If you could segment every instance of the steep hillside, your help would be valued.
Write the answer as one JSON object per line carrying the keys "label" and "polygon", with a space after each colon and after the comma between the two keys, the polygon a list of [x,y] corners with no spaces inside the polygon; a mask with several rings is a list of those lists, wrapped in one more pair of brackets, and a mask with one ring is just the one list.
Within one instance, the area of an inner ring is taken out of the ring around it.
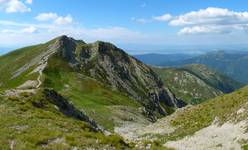
{"label": "steep hillside", "polygon": [[[113,91],[111,88],[100,82],[83,74],[76,72],[65,62],[59,58],[54,57],[48,61],[48,65],[44,71],[44,80],[43,87],[53,89],[58,92],[62,95],[70,99],[73,104],[79,109],[84,111],[88,115],[94,119],[98,123],[105,128],[112,130],[114,126],[119,124],[119,122],[127,120],[137,120],[136,116],[142,120],[146,120],[146,118],[140,114],[143,112],[138,108],[142,108],[142,105],[118,91]],[[125,111],[130,115],[127,116],[125,115]]]}
{"label": "steep hillside", "polygon": [[[35,46],[26,47],[12,52],[2,56],[0,56],[0,75],[1,73],[0,80],[0,89],[7,89],[16,87],[22,84],[24,81],[36,79],[38,77],[38,73],[36,72],[30,74],[35,67],[37,67],[38,64],[43,56],[43,55],[40,54],[47,48],[49,44],[47,43],[48,44],[43,44]],[[37,61],[32,58],[36,58],[37,56]]]}
{"label": "steep hillside", "polygon": [[223,92],[215,88],[208,84],[200,78],[184,69],[180,68],[154,68],[154,69],[161,78],[166,86],[170,87],[171,91],[180,99],[181,99],[190,104],[197,104],[209,99],[217,96],[223,94]]}
{"label": "steep hillside", "polygon": [[166,86],[168,86],[177,97],[184,100],[188,103],[192,104],[196,104],[209,99],[215,97],[224,93],[229,93],[241,87],[241,84],[233,80],[228,77],[221,74],[209,68],[204,65],[196,64],[190,64],[192,65],[187,65],[182,67],[172,68],[154,68],[155,72],[160,76]]}
{"label": "steep hillside", "polygon": [[[47,92],[49,91],[43,92],[41,88],[40,90],[35,90],[35,94],[28,91],[13,95],[6,95],[0,94],[0,135],[0,149],[16,149],[20,150],[35,149],[86,149],[90,148],[99,149],[129,149],[130,147],[117,135],[106,136],[89,123],[87,117],[81,112],[73,107],[67,100],[62,98],[58,101],[56,101],[54,94]],[[53,95],[53,98],[50,96]]]}
{"label": "steep hillside", "polygon": [[127,54],[122,50],[109,43],[102,42],[98,42],[91,44],[87,44],[82,47],[80,54],[78,58],[80,61],[78,65],[83,72],[88,75],[106,84],[111,86],[112,88],[117,89],[122,92],[127,94],[134,99],[137,100],[151,110],[156,112],[160,114],[166,114],[166,112],[160,105],[164,104],[170,107],[180,107],[183,105],[173,95],[169,90],[164,87],[162,82],[151,68],[132,57]]}
{"label": "steep hillside", "polygon": [[189,149],[196,150],[200,149],[209,150],[215,149],[219,150],[234,149],[236,150],[247,149],[248,145],[248,132],[247,134],[248,124],[247,120],[248,118],[248,87],[244,87],[238,91],[215,98],[198,105],[193,106],[189,106],[178,110],[170,116],[163,118],[159,120],[155,123],[144,126],[132,126],[128,131],[130,132],[119,132],[124,138],[134,141],[145,141],[150,140],[162,144],[166,147],[175,148],[173,149],[182,150]]}
{"label": "steep hillside", "polygon": [[182,67],[184,69],[198,77],[203,80],[208,84],[216,89],[217,89],[225,93],[229,93],[234,91],[234,90],[238,89],[242,86],[241,83],[238,82],[210,68],[205,65],[197,64],[189,64],[191,65],[186,65]]}
{"label": "steep hillside", "polygon": [[[178,142],[169,142],[165,145],[169,146],[174,147],[178,149],[183,149],[174,145],[184,144],[183,147],[187,147],[192,146],[196,148],[210,149],[216,147],[216,148],[220,147],[220,149],[241,149],[241,146],[247,147],[248,141],[248,133],[247,135],[248,122],[247,121],[248,117],[247,113],[248,109],[248,100],[247,102],[248,94],[248,88],[246,87],[233,93],[218,97],[207,102],[187,109],[177,114],[177,115],[171,122],[172,125],[178,127],[174,134],[173,133],[174,138],[161,138],[164,140],[175,140]],[[192,137],[180,139],[186,135],[192,135]],[[207,142],[203,140],[207,138],[212,139]],[[232,134],[228,134],[231,130]],[[193,136],[192,133],[196,133]],[[175,138],[179,136],[181,138]],[[196,137],[197,141],[194,141]],[[210,138],[211,136],[215,138]],[[183,142],[187,141],[188,143]],[[201,144],[205,143],[205,145]]]}
{"label": "steep hillside", "polygon": [[183,65],[196,63],[197,64],[204,64],[230,77],[241,83],[246,84],[248,83],[248,77],[247,79],[248,73],[246,67],[248,64],[248,53],[246,52],[232,52],[219,51],[215,52],[212,52],[199,56],[184,60],[180,61],[174,61],[169,63],[165,63],[161,66],[181,66]]}
{"label": "steep hillside", "polygon": [[[7,95],[11,95],[17,93],[25,91],[32,92],[36,89],[42,88],[47,89],[52,89],[68,99],[76,108],[81,110],[96,121],[99,124],[105,128],[112,130],[114,126],[121,124],[124,121],[136,121],[147,122],[148,120],[155,121],[157,117],[161,117],[172,112],[175,108],[184,106],[183,102],[175,98],[173,94],[164,86],[162,82],[152,69],[130,56],[120,49],[109,43],[99,41],[91,44],[87,44],[80,40],[75,40],[66,36],[62,36],[43,44],[20,49],[0,57],[0,90],[4,91],[7,90]],[[13,91],[7,89],[15,89]]]}

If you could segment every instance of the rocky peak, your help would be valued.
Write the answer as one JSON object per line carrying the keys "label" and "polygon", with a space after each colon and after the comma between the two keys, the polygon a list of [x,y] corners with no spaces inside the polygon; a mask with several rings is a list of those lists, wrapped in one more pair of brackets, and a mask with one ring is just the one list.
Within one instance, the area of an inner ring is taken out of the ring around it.
{"label": "rocky peak", "polygon": [[56,42],[59,46],[59,48],[57,54],[71,63],[75,63],[76,62],[75,55],[76,45],[75,40],[66,36],[62,36],[58,38],[57,37],[57,42]]}
{"label": "rocky peak", "polygon": [[87,75],[100,81],[106,85],[112,87],[112,89],[117,90],[139,102],[145,107],[145,111],[146,115],[155,120],[157,116],[167,114],[164,105],[176,108],[184,105],[178,100],[175,97],[169,90],[168,88],[165,88],[159,77],[156,74],[150,67],[137,60],[119,48],[114,45],[110,43],[99,41],[90,44],[80,43],[80,41],[75,40],[66,36],[62,36],[58,38],[56,43],[59,45],[58,53],[57,54],[70,63],[77,70],[86,74]]}
{"label": "rocky peak", "polygon": [[[114,61],[117,61],[119,59],[125,57],[127,58],[128,56],[125,52],[118,48],[114,45],[110,43],[101,41],[98,41],[91,44],[86,44],[86,45],[82,47],[80,54],[80,60],[84,61],[95,57],[97,56],[102,57],[107,56],[112,57],[110,58]],[[117,60],[115,60],[116,58]]]}
{"label": "rocky peak", "polygon": [[100,41],[98,41],[92,44],[92,45],[97,47],[99,55],[100,54],[106,54],[110,55],[110,54],[114,55],[114,53],[121,53],[123,55],[127,55],[124,51],[118,48],[114,45],[111,43]]}
{"label": "rocky peak", "polygon": [[85,44],[85,42],[81,40],[76,40],[72,38],[65,35],[64,35],[57,37],[55,40],[55,47],[59,47],[57,49],[57,55],[67,60],[69,63],[74,64],[77,62],[76,57],[76,53],[77,45],[80,44]]}

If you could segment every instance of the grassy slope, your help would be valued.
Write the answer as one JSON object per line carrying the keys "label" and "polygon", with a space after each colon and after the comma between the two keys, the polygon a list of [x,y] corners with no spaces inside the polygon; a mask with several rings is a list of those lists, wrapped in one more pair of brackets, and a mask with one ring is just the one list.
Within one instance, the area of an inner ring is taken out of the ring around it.
{"label": "grassy slope", "polygon": [[248,150],[248,144],[244,145],[243,148],[242,146],[243,150]]}
{"label": "grassy slope", "polygon": [[248,64],[248,57],[247,53],[243,52],[242,53],[238,52],[229,52],[221,51],[217,51],[215,52],[210,52],[206,54],[195,57],[188,59],[180,61],[174,62],[172,62],[168,64],[164,64],[164,66],[179,66],[187,64],[197,63],[200,64],[204,64],[221,72],[231,77],[237,81],[239,81],[241,83],[247,84],[248,82],[248,77],[247,79],[248,73],[248,71],[246,71],[246,68]]}
{"label": "grassy slope", "polygon": [[177,68],[153,68],[156,72],[161,78],[166,86],[170,88],[172,91],[178,98],[183,100],[188,103],[195,104],[199,103],[206,100],[217,96],[218,95],[222,94],[223,93],[219,90],[212,87],[207,84],[202,80],[196,76],[183,69]]}
{"label": "grassy slope", "polygon": [[[205,102],[196,106],[191,107],[179,113],[176,118],[174,118],[171,122],[172,125],[178,127],[176,131],[170,135],[165,137],[161,137],[161,141],[175,140],[175,139],[184,137],[184,136],[192,134],[197,131],[203,128],[208,126],[213,122],[216,117],[218,117],[219,121],[222,123],[229,120],[236,121],[244,120],[248,119],[248,112],[247,114],[248,106],[248,87],[244,88],[230,94],[227,94]],[[247,111],[241,115],[241,116],[236,113],[240,108],[243,108]]]}
{"label": "grassy slope", "polygon": [[[53,68],[46,69],[43,79],[45,82],[45,86],[48,87],[53,88],[67,97],[76,105],[84,110],[88,114],[98,122],[105,127],[109,129],[113,129],[113,122],[112,118],[110,118],[112,110],[111,106],[127,106],[133,114],[137,113],[140,106],[138,103],[130,99],[126,96],[118,92],[115,92],[93,79],[87,77],[82,74],[75,72],[71,70],[67,63],[61,61],[56,66],[62,69],[57,70],[55,64]],[[14,88],[22,84],[28,80],[36,80],[38,75],[37,73],[29,74],[35,68],[37,64],[31,67],[16,78],[11,80],[11,78],[15,73],[15,71],[19,69],[43,52],[47,50],[49,45],[54,43],[56,39],[55,39],[47,43],[28,47],[20,49],[14,51],[0,57],[0,91],[5,91],[3,90]],[[84,43],[83,41],[77,41],[76,50],[76,54],[78,55],[81,48]],[[129,117],[123,115],[121,119],[130,119]],[[49,64],[57,63],[55,61]],[[121,107],[116,107],[117,110]],[[66,87],[68,84],[69,88]]]}
{"label": "grassy slope", "polygon": [[49,43],[45,43],[47,44],[42,44],[34,46],[31,46],[16,50],[0,57],[0,75],[1,73],[0,80],[0,89],[6,89],[13,88],[18,86],[28,79],[30,80],[35,79],[36,79],[38,74],[37,73],[28,75],[35,67],[36,66],[33,66],[29,69],[16,78],[15,79],[11,79],[11,77],[15,74],[15,70],[16,71],[22,67],[31,60],[35,57],[39,55],[42,51],[46,50]]}
{"label": "grassy slope", "polygon": [[49,59],[48,67],[45,69],[44,74],[45,72],[44,86],[49,88],[53,88],[60,93],[71,100],[74,105],[86,112],[86,114],[93,118],[95,120],[101,125],[108,129],[113,129],[114,125],[114,122],[111,117],[115,115],[111,112],[113,112],[109,106],[127,106],[135,110],[138,110],[139,104],[133,100],[127,97],[116,91],[113,91],[109,88],[104,86],[99,82],[84,75],[80,73],[73,71],[64,61],[59,58],[54,57],[51,59]]}
{"label": "grassy slope", "polygon": [[198,64],[192,64],[190,65],[186,65],[182,67],[184,69],[198,77],[203,80],[208,84],[216,89],[217,89],[225,93],[229,93],[235,90],[240,88],[242,85],[238,82],[212,69],[211,69],[204,65]]}
{"label": "grassy slope", "polygon": [[32,95],[25,93],[20,97],[14,97],[6,98],[0,96],[0,135],[0,149],[10,149],[11,145],[12,145],[14,149],[22,150],[41,149],[71,149],[74,147],[81,149],[85,149],[86,147],[97,148],[102,148],[106,146],[106,145],[116,147],[117,149],[123,146],[127,148],[123,142],[122,139],[115,135],[106,137],[101,133],[93,131],[91,127],[85,123],[65,116],[61,113],[57,111],[55,107],[45,99],[42,93],[38,93],[37,95]]}
{"label": "grassy slope", "polygon": [[[53,143],[45,148],[50,149],[69,149],[69,147],[75,146],[79,148],[88,147],[102,148],[102,146],[111,145],[116,147],[123,146],[121,139],[116,136],[106,137],[100,133],[93,132],[89,126],[83,122],[68,118],[57,112],[53,105],[47,103],[44,109],[35,108],[32,104],[35,101],[42,99],[42,95],[36,95],[38,96],[28,98],[25,96],[20,98],[12,97],[7,99],[0,97],[0,117],[1,126],[0,133],[0,149],[9,149],[12,140],[14,143],[14,148],[21,149],[41,149],[48,141],[52,141],[56,138],[60,138],[65,139],[66,145]],[[126,97],[116,92],[112,92],[96,81],[89,78],[81,79],[82,76],[74,72],[62,72],[56,73],[57,69],[48,73],[45,84],[59,91],[70,98],[75,104],[82,108],[96,120],[110,128],[113,126],[113,122],[106,119],[111,115],[109,108],[103,106],[109,106],[117,104],[132,106],[137,109],[137,104]],[[16,78],[11,80],[11,78],[16,70],[22,67],[35,57],[45,51],[49,45],[55,41],[53,40],[47,43],[23,48],[7,54],[0,57],[0,95],[4,90],[14,88],[25,82],[27,80],[36,80],[38,74],[28,75],[36,66],[33,66]],[[69,90],[62,87],[67,83],[73,88]],[[65,65],[62,70],[67,67],[67,64],[62,64]],[[78,43],[82,45],[84,43],[80,42]],[[52,78],[52,82],[48,81]]]}

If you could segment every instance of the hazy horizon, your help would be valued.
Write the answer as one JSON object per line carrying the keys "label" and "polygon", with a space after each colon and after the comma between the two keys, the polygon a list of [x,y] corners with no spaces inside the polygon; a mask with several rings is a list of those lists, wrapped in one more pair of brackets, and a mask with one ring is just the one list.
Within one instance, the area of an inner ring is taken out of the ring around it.
{"label": "hazy horizon", "polygon": [[[128,53],[132,55],[153,54],[203,54],[208,52],[217,51],[247,51],[248,53],[248,44],[246,45],[242,44],[224,45],[167,45],[163,46],[153,45],[147,45],[143,46],[131,44],[118,44],[112,43],[114,44],[118,47],[122,49]],[[21,46],[5,47],[0,47],[0,55],[2,55],[17,49],[22,48],[28,46],[32,46],[30,45],[19,45]],[[138,48],[141,47],[143,48]]]}
{"label": "hazy horizon", "polygon": [[6,49],[8,50],[45,42],[53,38],[63,34],[79,39],[83,39],[87,42],[91,42],[99,40],[111,42],[131,54],[152,53],[202,53],[215,50],[243,50],[248,49],[248,27],[248,2],[244,0],[232,0],[227,2],[221,1],[203,1],[200,3],[196,0],[188,0],[187,3],[183,3],[179,0],[172,1],[160,0],[155,1],[143,0],[130,0],[119,2],[112,0],[107,1],[87,0],[77,0],[73,1],[63,0],[52,0],[54,1],[44,0],[40,1],[34,0],[0,0],[0,47],[6,47],[0,53],[6,53]]}

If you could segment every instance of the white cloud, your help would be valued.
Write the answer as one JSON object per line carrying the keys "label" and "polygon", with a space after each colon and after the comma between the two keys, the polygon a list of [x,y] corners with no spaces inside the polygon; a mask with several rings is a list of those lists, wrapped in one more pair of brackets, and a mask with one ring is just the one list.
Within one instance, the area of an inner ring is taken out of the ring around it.
{"label": "white cloud", "polygon": [[179,34],[198,34],[217,33],[221,34],[226,33],[230,33],[243,30],[247,31],[248,19],[248,13],[247,11],[241,12],[237,12],[222,8],[210,7],[205,9],[201,9],[197,11],[193,11],[174,17],[173,18],[169,23],[169,25],[174,26],[183,26],[183,30],[182,28],[179,32]]}
{"label": "white cloud", "polygon": [[28,8],[22,1],[18,0],[12,0],[6,1],[2,0],[2,2],[1,2],[4,8],[5,12],[9,13],[24,12],[30,12],[31,10],[31,8]]}
{"label": "white cloud", "polygon": [[149,19],[139,18],[132,17],[131,20],[138,23],[143,24],[149,23],[153,21],[154,20]]}
{"label": "white cloud", "polygon": [[169,14],[165,14],[161,16],[157,16],[149,18],[134,18],[136,17],[131,18],[132,21],[143,24],[151,23],[155,21],[159,21],[166,22],[170,21],[172,18],[173,17]]}
{"label": "white cloud", "polygon": [[[179,35],[188,34],[228,34],[235,33],[244,32],[244,33],[248,31],[248,25],[244,25],[246,24],[242,25],[203,25],[197,26],[185,27],[178,32]],[[232,35],[227,35],[230,36]]]}
{"label": "white cloud", "polygon": [[71,24],[73,20],[71,16],[69,15],[68,15],[64,17],[61,16],[57,18],[54,22],[55,24],[60,25],[66,25]]}
{"label": "white cloud", "polygon": [[135,31],[130,30],[126,28],[120,27],[110,27],[106,28],[102,28],[90,29],[82,30],[82,35],[86,35],[88,38],[95,39],[110,41],[121,42],[125,41],[126,42],[133,42],[131,41],[136,40],[144,37],[144,35],[142,33]]}
{"label": "white cloud", "polygon": [[1,33],[14,33],[14,30],[7,29],[3,29],[2,31],[1,29]]}
{"label": "white cloud", "polygon": [[33,33],[37,31],[37,28],[33,26],[29,26],[31,27],[23,28],[21,31],[24,33]]}
{"label": "white cloud", "polygon": [[225,30],[220,29],[220,28],[205,26],[194,26],[192,27],[186,27],[182,29],[178,32],[179,35],[186,34],[200,34],[215,33],[221,33]]}
{"label": "white cloud", "polygon": [[39,21],[52,21],[54,24],[59,25],[67,25],[72,23],[73,21],[73,17],[72,19],[71,15],[64,16],[60,16],[55,13],[50,12],[48,13],[42,13],[36,16],[35,19]]}
{"label": "white cloud", "polygon": [[39,21],[45,21],[54,20],[58,18],[58,15],[56,13],[52,13],[50,12],[48,13],[42,13],[36,16],[35,19]]}
{"label": "white cloud", "polygon": [[172,19],[172,16],[169,14],[163,14],[165,15],[153,17],[154,20],[161,21],[166,21],[166,22]]}
{"label": "white cloud", "polygon": [[31,0],[26,0],[25,2],[28,4],[32,4],[33,1]]}
{"label": "white cloud", "polygon": [[25,45],[43,42],[47,41],[57,36],[62,35],[66,35],[85,40],[89,42],[94,42],[92,41],[100,40],[112,42],[117,43],[134,43],[138,42],[151,41],[150,36],[146,36],[146,35],[140,32],[131,30],[123,27],[116,27],[94,28],[88,28],[78,27],[75,25],[71,26],[59,26],[53,23],[47,24],[39,24],[19,23],[11,21],[4,20],[0,20],[0,25],[5,27],[8,29],[0,30],[0,45]]}
{"label": "white cloud", "polygon": [[16,34],[26,34],[24,35],[28,34],[31,34],[36,32],[37,30],[37,28],[33,26],[31,26],[27,27],[18,29],[4,29],[0,31],[0,33],[9,34],[13,34],[11,35]]}
{"label": "white cloud", "polygon": [[248,23],[248,12],[244,11],[245,12],[239,12],[231,11],[227,9],[211,7],[205,9],[201,9],[198,11],[193,11],[179,16],[175,19],[170,22],[170,25],[177,26],[191,25],[195,25],[204,24],[204,25],[209,24],[241,24]]}
{"label": "white cloud", "polygon": [[0,0],[0,4],[2,5],[4,3],[8,1],[9,0]]}

